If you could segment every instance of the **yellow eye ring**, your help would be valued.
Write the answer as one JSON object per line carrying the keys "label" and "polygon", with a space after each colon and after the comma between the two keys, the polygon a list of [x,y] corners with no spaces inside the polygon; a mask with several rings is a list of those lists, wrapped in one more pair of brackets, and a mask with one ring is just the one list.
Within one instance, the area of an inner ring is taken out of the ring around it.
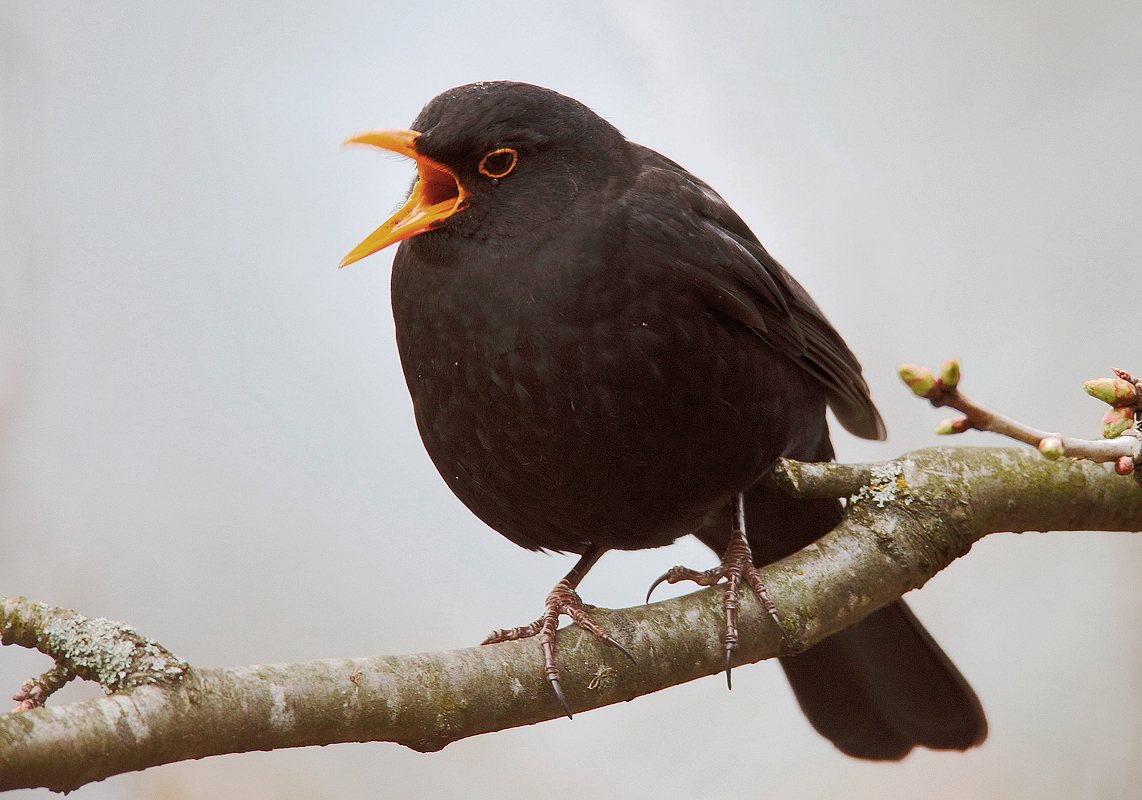
{"label": "yellow eye ring", "polygon": [[487,153],[482,159],[478,168],[480,173],[490,178],[497,179],[507,176],[515,167],[518,161],[518,153],[512,148],[500,148]]}

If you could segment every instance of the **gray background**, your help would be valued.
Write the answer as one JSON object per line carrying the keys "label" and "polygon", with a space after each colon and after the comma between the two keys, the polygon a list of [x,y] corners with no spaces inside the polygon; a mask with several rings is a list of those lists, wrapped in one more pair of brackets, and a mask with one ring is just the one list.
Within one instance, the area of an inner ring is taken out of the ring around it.
{"label": "gray background", "polygon": [[[399,205],[413,171],[408,161],[338,146],[346,135],[368,128],[405,126],[435,93],[470,80],[508,78],[544,84],[585,101],[631,137],[674,158],[716,187],[817,299],[861,359],[891,433],[883,445],[836,436],[842,459],[882,459],[939,441],[930,433],[942,415],[910,397],[894,376],[897,364],[962,358],[967,391],[1034,424],[1094,436],[1102,409],[1079,385],[1117,365],[1142,371],[1137,335],[1142,159],[1142,7],[1140,3],[702,3],[613,3],[140,2],[4,0],[0,19],[0,591],[127,621],[199,666],[458,648],[477,643],[490,628],[527,622],[572,559],[524,552],[483,526],[450,495],[420,447],[395,353],[387,290],[389,252],[338,272],[336,262]],[[994,535],[912,597],[914,606],[977,689],[992,721],[988,744],[966,755],[919,752],[895,766],[848,761],[807,727],[774,663],[739,669],[732,694],[718,677],[575,718],[472,739],[427,756],[384,743],[229,756],[117,777],[77,792],[76,798],[644,797],[1125,798],[1142,796],[1141,543],[1128,534]],[[608,606],[636,605],[649,582],[671,564],[712,565],[713,555],[687,541],[662,551],[607,555],[582,587],[587,601]],[[7,695],[48,660],[11,648],[0,651],[0,686]],[[959,444],[998,443],[970,433]]]}

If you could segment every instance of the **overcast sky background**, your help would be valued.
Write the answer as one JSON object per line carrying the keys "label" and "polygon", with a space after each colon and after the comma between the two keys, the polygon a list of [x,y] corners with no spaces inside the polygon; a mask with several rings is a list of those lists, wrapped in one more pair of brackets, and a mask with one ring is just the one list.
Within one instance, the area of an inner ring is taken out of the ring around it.
{"label": "overcast sky background", "polygon": [[[528,553],[486,528],[449,493],[421,448],[396,355],[388,299],[390,251],[338,272],[337,261],[400,205],[413,171],[402,159],[338,147],[347,135],[373,127],[404,127],[437,92],[473,80],[508,78],[543,84],[584,101],[633,139],[670,156],[714,186],[817,300],[860,358],[891,435],[883,445],[835,435],[843,460],[883,459],[940,441],[930,432],[943,415],[910,397],[894,375],[897,364],[962,358],[966,391],[1037,426],[1094,436],[1104,407],[1081,392],[1081,383],[1116,366],[1142,371],[1137,331],[1142,209],[1142,3],[863,2],[607,3],[166,2],[4,0],[0,13],[0,591],[128,622],[199,667],[445,649],[477,644],[490,629],[529,622],[572,558]],[[732,695],[717,677],[586,715],[464,741],[428,756],[383,743],[219,757],[113,778],[74,793],[77,800],[433,797],[1125,798],[1142,796],[1142,542],[1127,534],[1056,533],[991,536],[909,600],[979,693],[992,725],[989,742],[968,754],[918,752],[899,765],[850,761],[808,728],[775,663],[737,669]],[[712,566],[715,557],[693,541],[658,551],[608,554],[581,587],[586,601],[615,608],[639,603],[650,581],[671,565]],[[48,667],[47,658],[8,647],[0,652],[0,695]],[[92,696],[92,688],[73,687],[56,700]],[[1000,444],[970,433],[959,444]]]}

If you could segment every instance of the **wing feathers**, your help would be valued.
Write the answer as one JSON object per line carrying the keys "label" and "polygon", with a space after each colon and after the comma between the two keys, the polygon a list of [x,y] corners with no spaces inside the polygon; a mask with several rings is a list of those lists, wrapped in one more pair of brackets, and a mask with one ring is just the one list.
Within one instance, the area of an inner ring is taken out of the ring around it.
{"label": "wing feathers", "polygon": [[[637,252],[654,252],[671,261],[670,267],[688,272],[696,288],[707,298],[712,308],[749,326],[774,347],[797,361],[827,388],[829,403],[841,424],[852,434],[867,439],[885,439],[885,428],[871,398],[858,361],[807,293],[765,249],[734,211],[708,186],[661,155],[644,148],[644,165],[628,197],[627,211],[631,245],[648,238],[673,243],[671,248],[639,248]],[[663,197],[654,207],[638,206],[653,197]]]}

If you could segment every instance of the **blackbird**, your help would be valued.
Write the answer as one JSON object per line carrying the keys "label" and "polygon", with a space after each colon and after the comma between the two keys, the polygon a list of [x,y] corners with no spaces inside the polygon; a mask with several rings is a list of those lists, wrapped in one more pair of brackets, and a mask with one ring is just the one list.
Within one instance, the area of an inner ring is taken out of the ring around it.
{"label": "blackbird", "polygon": [[[483,82],[450,89],[429,102],[407,130],[370,131],[346,141],[396,152],[415,160],[419,175],[403,208],[343,259],[342,267],[399,241],[390,282],[398,348],[424,446],[450,489],[484,522],[523,548],[581,554],[579,562],[548,596],[543,616],[531,625],[495,632],[488,642],[536,635],[543,647],[547,676],[568,715],[554,660],[554,633],[561,613],[614,646],[619,644],[585,614],[575,588],[604,551],[661,547],[691,533],[724,557],[721,567],[702,573],[676,568],[663,579],[727,584],[727,669],[737,640],[733,614],[739,582],[752,586],[776,618],[755,569],[799,550],[835,527],[843,514],[839,499],[792,499],[766,478],[779,456],[816,462],[834,458],[825,413],[827,405],[849,433],[882,440],[885,431],[856,359],[804,289],[766,251],[739,216],[708,185],[657,152],[633,143],[583,104],[548,89],[516,82]],[[973,690],[901,600],[800,654],[780,658],[798,700],[812,725],[846,754],[867,759],[900,759],[916,745],[963,751],[986,737],[984,714]]]}

